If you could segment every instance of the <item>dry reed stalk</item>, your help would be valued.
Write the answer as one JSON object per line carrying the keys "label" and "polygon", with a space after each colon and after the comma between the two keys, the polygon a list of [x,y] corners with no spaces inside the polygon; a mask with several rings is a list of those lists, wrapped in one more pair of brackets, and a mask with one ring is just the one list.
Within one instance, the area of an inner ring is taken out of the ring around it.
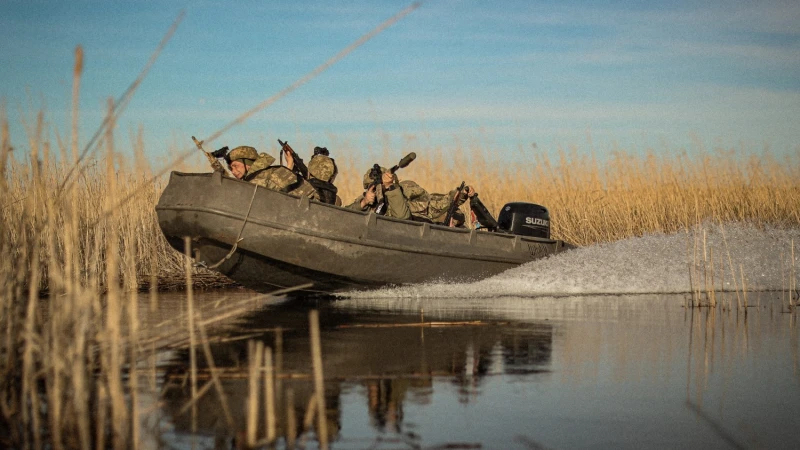
{"label": "dry reed stalk", "polygon": [[307,438],[307,432],[312,428],[314,421],[315,417],[317,417],[318,405],[316,395],[311,395],[309,398],[304,416],[303,422],[303,426],[300,445],[301,449],[305,447],[305,442]]}
{"label": "dry reed stalk", "polygon": [[[203,346],[204,353],[211,377],[219,397],[227,424],[230,430],[235,430],[235,424],[229,408],[226,394],[221,383],[210,347],[208,337],[205,328],[202,324],[202,320],[199,320],[197,324]],[[198,309],[198,319],[201,319],[201,311]]]}
{"label": "dry reed stalk", "polygon": [[294,390],[289,386],[286,390],[286,437],[285,435],[287,449],[291,450],[295,448],[295,442],[297,434],[297,428],[295,414]]}
{"label": "dry reed stalk", "polygon": [[742,263],[741,265],[740,263],[740,273],[742,285],[743,301],[743,305],[746,313],[748,305],[747,296],[746,281],[744,276]]}
{"label": "dry reed stalk", "polygon": [[[191,390],[192,399],[196,399],[198,395],[197,386],[197,369],[196,352],[195,323],[194,302],[191,278],[192,274],[192,259],[191,255],[192,243],[189,237],[184,237],[185,261],[186,290],[187,298],[187,307],[189,342]],[[191,412],[192,432],[196,434],[197,420],[197,412],[196,403],[193,402]]]}
{"label": "dry reed stalk", "polygon": [[[279,405],[283,404],[283,383],[282,379],[283,367],[283,327],[275,327],[274,334],[275,338],[274,342],[275,352],[274,350],[275,390],[276,394],[275,403]],[[276,415],[276,422],[277,426],[280,426],[280,416]]]}
{"label": "dry reed stalk", "polygon": [[[796,306],[792,297],[797,290],[796,281],[795,260],[794,241],[792,238],[791,243],[791,272],[789,286],[789,302],[791,306],[791,310],[794,311],[795,307]],[[800,306],[800,298],[798,298],[798,303]]]}
{"label": "dry reed stalk", "polygon": [[108,397],[106,385],[102,383],[98,383],[97,387],[98,391],[97,396],[97,407],[95,413],[96,422],[95,435],[95,448],[100,449],[106,448],[106,413],[108,406]]}
{"label": "dry reed stalk", "polygon": [[704,285],[704,289],[706,296],[706,301],[710,301],[710,290],[708,272],[708,260],[707,237],[707,230],[703,227],[703,238],[702,242],[703,246],[703,271]]}
{"label": "dry reed stalk", "polygon": [[276,430],[275,411],[275,379],[273,367],[273,355],[271,347],[265,347],[263,360],[264,364],[264,407],[266,438],[266,444],[273,443],[276,437],[275,428]]}
{"label": "dry reed stalk", "polygon": [[311,353],[314,376],[314,383],[317,412],[317,434],[321,449],[328,449],[328,443],[326,411],[324,392],[324,379],[322,363],[322,359],[318,310],[313,310],[309,312],[309,317],[311,348]]}
{"label": "dry reed stalk", "polygon": [[710,289],[711,289],[709,294],[710,298],[710,304],[711,308],[716,307],[717,301],[716,299],[715,270],[713,254],[713,247],[709,249],[709,255],[710,273],[711,271],[710,280]]}
{"label": "dry reed stalk", "polygon": [[[733,265],[729,247],[727,243],[727,240],[724,227],[721,222],[719,225],[722,235],[729,266],[731,273],[731,277],[733,281],[737,302],[737,308],[741,308],[741,300],[735,269]],[[723,265],[723,274],[724,272],[724,263]]]}
{"label": "dry reed stalk", "polygon": [[248,342],[249,367],[248,376],[248,392],[247,407],[246,430],[246,441],[248,448],[255,447],[257,440],[257,434],[259,411],[259,385],[262,361],[264,342],[252,340]]}
{"label": "dry reed stalk", "polygon": [[[116,226],[111,226],[106,244],[106,284],[107,288],[106,325],[104,332],[104,338],[105,358],[103,358],[103,371],[106,375],[106,380],[108,387],[108,393],[111,404],[111,411],[113,434],[113,447],[118,448],[124,448],[128,444],[126,423],[128,423],[127,408],[123,389],[121,368],[124,363],[121,346],[122,339],[120,326],[122,322],[123,312],[123,306],[120,299],[119,276],[119,241]],[[113,196],[117,194],[114,160],[113,119],[111,117],[105,138],[107,152],[106,167],[111,195],[107,198],[107,202],[112,202]],[[120,222],[118,211],[112,211],[108,219],[115,225]],[[113,104],[110,99],[108,103],[109,115],[113,112]]]}

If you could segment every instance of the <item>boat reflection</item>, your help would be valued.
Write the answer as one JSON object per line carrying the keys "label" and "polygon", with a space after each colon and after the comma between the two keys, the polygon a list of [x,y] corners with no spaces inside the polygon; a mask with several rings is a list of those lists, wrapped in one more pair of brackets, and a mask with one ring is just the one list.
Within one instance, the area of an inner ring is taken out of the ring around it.
{"label": "boat reflection", "polygon": [[[328,441],[336,441],[342,428],[342,408],[348,408],[348,417],[368,417],[366,435],[399,434],[405,439],[416,439],[412,430],[406,430],[403,411],[406,403],[429,404],[434,394],[434,379],[450,381],[436,386],[453,386],[457,392],[459,402],[468,403],[481,396],[484,383],[490,376],[517,376],[550,372],[553,330],[548,323],[519,323],[504,321],[438,319],[410,313],[353,313],[319,305]],[[251,315],[237,326],[241,335],[211,345],[213,363],[221,377],[224,397],[211,386],[197,402],[194,423],[190,411],[190,355],[188,349],[177,352],[163,376],[165,384],[164,407],[175,433],[215,436],[218,443],[244,436],[248,401],[248,340],[260,340],[274,352],[276,436],[289,448],[298,439],[317,439],[308,429],[312,427],[308,412],[313,394],[311,347],[308,329],[308,306],[299,301],[268,308]],[[207,362],[197,349],[199,384],[213,386]],[[267,435],[262,402],[259,406],[258,437]],[[226,420],[224,410],[230,410],[231,420]],[[354,415],[353,408],[362,410]]]}

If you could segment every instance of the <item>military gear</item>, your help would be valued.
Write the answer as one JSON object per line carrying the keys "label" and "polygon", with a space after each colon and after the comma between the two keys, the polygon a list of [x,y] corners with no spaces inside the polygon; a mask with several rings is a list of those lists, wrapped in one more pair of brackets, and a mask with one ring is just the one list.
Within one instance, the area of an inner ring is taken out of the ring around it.
{"label": "military gear", "polygon": [[256,159],[250,167],[249,171],[243,180],[274,190],[282,192],[291,192],[302,184],[299,181],[297,175],[287,168],[282,166],[272,166],[271,164],[275,162],[275,158],[268,154],[262,153]]}
{"label": "military gear", "polygon": [[282,146],[282,152],[287,153],[287,160],[290,154],[293,161],[293,167],[291,170],[304,179],[308,179],[308,169],[301,158],[299,156],[292,148],[289,144],[278,139],[279,144]]}
{"label": "military gear", "polygon": [[[259,158],[259,155],[255,148],[248,146],[240,146],[235,148],[228,153],[228,158],[230,161],[243,160],[249,160],[254,161]],[[274,157],[272,160],[274,161]]]}
{"label": "military gear", "polygon": [[[369,169],[365,174],[363,180],[363,185],[365,190],[369,188],[369,187],[373,182],[373,169]],[[387,168],[379,166],[382,174],[389,172]],[[397,176],[393,173],[394,182],[397,183]],[[380,185],[381,182],[380,177],[377,181]]]}
{"label": "military gear", "polygon": [[318,155],[329,156],[329,152],[327,148],[326,147],[322,147],[316,146],[314,149],[314,156]]}
{"label": "military gear", "polygon": [[[414,220],[423,221],[441,224],[444,223],[447,213],[457,192],[455,189],[446,194],[434,193],[429,193],[423,188],[416,183],[410,180],[404,180],[399,183],[408,199],[409,207]],[[456,212],[453,217],[458,221],[464,221],[464,215]],[[461,206],[466,200],[465,196],[459,197],[458,206]]]}
{"label": "military gear", "polygon": [[338,171],[334,160],[326,155],[319,154],[315,154],[310,161],[308,165],[309,176],[326,182],[333,182]]}
{"label": "military gear", "polygon": [[404,180],[399,183],[405,194],[408,199],[410,211],[415,216],[423,216],[427,215],[430,199],[429,193],[415,182],[410,180]]}
{"label": "military gear", "polygon": [[402,186],[398,188],[385,191],[384,196],[385,202],[381,201],[376,197],[375,203],[362,208],[360,203],[364,198],[363,194],[357,198],[354,202],[346,206],[346,208],[355,210],[366,211],[370,209],[374,211],[376,207],[381,206],[385,209],[384,215],[388,217],[392,217],[405,220],[411,219],[411,212],[409,208],[408,201],[403,192]]}

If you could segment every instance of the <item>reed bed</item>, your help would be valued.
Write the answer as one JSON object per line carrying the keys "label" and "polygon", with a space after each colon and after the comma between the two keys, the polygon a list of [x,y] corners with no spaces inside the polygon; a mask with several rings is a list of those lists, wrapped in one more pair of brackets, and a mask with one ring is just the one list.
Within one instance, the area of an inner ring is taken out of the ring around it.
{"label": "reed bed", "polygon": [[[707,221],[718,223],[747,222],[760,226],[794,227],[800,224],[800,159],[797,155],[778,159],[768,152],[754,154],[745,150],[696,148],[689,152],[682,150],[657,152],[650,150],[643,154],[619,150],[602,160],[589,149],[574,147],[546,152],[533,151],[509,156],[507,151],[476,147],[452,150],[408,148],[419,155],[417,160],[399,175],[416,181],[431,192],[446,192],[456,187],[463,180],[474,186],[483,201],[496,216],[501,206],[510,201],[524,201],[538,203],[550,208],[553,236],[581,246],[613,241],[650,233],[670,233],[683,230]],[[361,175],[372,164],[358,162],[361,172],[343,172],[341,189],[347,199],[360,192]],[[396,160],[406,152],[400,151]]]}
{"label": "reed bed", "polygon": [[[154,336],[136,324],[136,291],[149,287],[155,302],[158,286],[226,284],[225,278],[185,263],[186,259],[168,245],[158,227],[154,207],[166,181],[147,159],[140,129],[120,152],[113,131],[114,105],[109,102],[108,127],[99,140],[99,153],[79,163],[75,123],[69,141],[48,139],[51,134],[43,111],[27,124],[24,145],[12,144],[6,111],[0,110],[0,250],[5,257],[0,262],[0,325],[4,331],[0,347],[0,444],[31,448],[135,448],[139,431],[136,408],[131,408],[125,368],[141,358],[144,343],[173,342],[174,336]],[[360,194],[363,172],[376,162],[389,167],[411,150],[419,156],[399,177],[414,180],[431,192],[448,192],[463,180],[474,187],[493,214],[507,201],[538,202],[550,208],[553,236],[582,246],[646,234],[686,230],[700,223],[748,222],[757,226],[797,227],[800,222],[800,155],[779,159],[770,154],[726,149],[636,153],[619,150],[604,159],[577,147],[510,154],[489,146],[474,145],[453,149],[422,145],[414,138],[398,149],[384,148],[358,152],[335,138],[329,148],[341,168],[337,183],[345,204]],[[701,242],[692,249],[701,263],[734,266],[722,252],[708,253]],[[794,311],[796,268],[787,266],[787,304]],[[713,298],[715,281],[696,271],[694,285]],[[207,171],[199,151],[196,158],[176,170]],[[746,279],[740,285],[746,308]],[[277,147],[259,149],[277,155]]]}

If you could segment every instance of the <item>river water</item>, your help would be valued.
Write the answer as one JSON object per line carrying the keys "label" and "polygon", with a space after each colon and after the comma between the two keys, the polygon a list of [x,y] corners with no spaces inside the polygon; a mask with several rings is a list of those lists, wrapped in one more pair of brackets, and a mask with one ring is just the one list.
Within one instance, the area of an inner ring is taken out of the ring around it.
{"label": "river water", "polygon": [[[324,300],[295,297],[272,298],[211,334],[222,339],[211,346],[216,368],[224,369],[221,381],[226,401],[212,387],[197,401],[194,419],[189,404],[190,354],[184,347],[160,352],[157,370],[142,378],[143,443],[178,448],[231,448],[235,440],[242,442],[246,427],[248,340],[260,341],[273,350],[276,374],[275,399],[277,448],[319,448],[315,433],[302,429],[313,387],[309,311],[318,310],[324,375],[326,423],[331,449],[403,449],[680,448],[800,448],[800,343],[796,313],[789,310],[790,251],[798,232],[758,231],[742,227],[706,232],[706,261],[710,248],[741,276],[737,279],[715,265],[716,307],[691,307],[693,286],[708,281],[710,270],[689,275],[693,240],[681,235],[652,236],[578,250],[532,263],[478,283],[441,283],[352,293]],[[187,306],[185,294],[161,295],[156,310],[146,313],[144,327],[182,312]],[[256,294],[245,291],[195,293],[195,303],[209,308]],[[208,381],[205,359],[198,349],[199,385]],[[258,415],[258,437],[266,434],[264,415]],[[743,281],[750,291],[734,293]]]}

